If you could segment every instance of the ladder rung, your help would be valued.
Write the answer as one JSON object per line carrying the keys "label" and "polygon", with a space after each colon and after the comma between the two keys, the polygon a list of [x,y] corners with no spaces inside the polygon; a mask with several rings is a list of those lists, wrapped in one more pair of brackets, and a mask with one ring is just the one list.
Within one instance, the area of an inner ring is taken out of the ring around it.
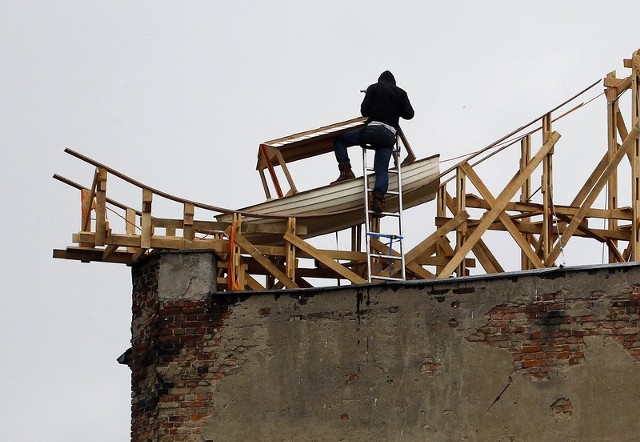
{"label": "ladder rung", "polygon": [[[400,214],[397,212],[380,212],[380,213],[376,215],[381,216],[391,216],[400,217]],[[369,213],[376,213],[372,211],[374,210],[369,210]]]}
{"label": "ladder rung", "polygon": [[371,279],[376,279],[394,281],[402,281],[402,279],[400,278],[388,277],[375,275],[371,275]]}
{"label": "ladder rung", "polygon": [[398,195],[401,193],[398,191],[389,191],[388,189],[387,194],[394,195]]}
{"label": "ladder rung", "polygon": [[371,253],[371,256],[377,258],[387,259],[392,260],[402,260],[402,257],[400,256],[383,254],[379,253]]}
{"label": "ladder rung", "polygon": [[403,239],[403,235],[385,233],[373,232],[367,232],[368,235],[374,237],[382,237],[390,239],[398,240],[402,240]]}

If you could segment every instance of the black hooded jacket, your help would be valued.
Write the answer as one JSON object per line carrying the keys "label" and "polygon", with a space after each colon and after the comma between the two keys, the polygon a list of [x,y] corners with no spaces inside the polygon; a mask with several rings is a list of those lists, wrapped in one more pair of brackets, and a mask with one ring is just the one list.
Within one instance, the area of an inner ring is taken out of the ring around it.
{"label": "black hooded jacket", "polygon": [[401,117],[408,120],[414,117],[414,111],[409,100],[406,92],[402,89],[396,86],[395,78],[391,72],[387,70],[380,75],[378,82],[371,85],[367,88],[364,100],[361,105],[361,114],[368,118],[367,122],[374,121],[382,122],[389,125],[397,129],[399,126],[399,118]]}

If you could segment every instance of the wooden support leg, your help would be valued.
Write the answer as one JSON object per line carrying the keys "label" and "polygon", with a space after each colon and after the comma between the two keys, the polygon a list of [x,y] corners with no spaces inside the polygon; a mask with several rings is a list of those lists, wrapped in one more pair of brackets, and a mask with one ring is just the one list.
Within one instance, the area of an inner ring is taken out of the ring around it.
{"label": "wooden support leg", "polygon": [[[466,213],[466,174],[462,167],[458,167],[456,170],[456,214]],[[467,236],[467,224],[466,219],[456,228],[456,249],[459,249],[463,246]],[[465,267],[465,260],[461,260],[456,270],[456,274],[459,276],[464,276],[468,273]]]}
{"label": "wooden support leg", "polygon": [[96,220],[96,245],[104,245],[105,243],[107,226],[106,217],[106,202],[107,180],[107,170],[99,166],[98,171],[98,180],[96,188],[96,204],[95,208]]}
{"label": "wooden support leg", "polygon": [[[297,265],[296,254],[296,249],[294,244],[290,242],[286,242],[286,275],[292,282],[295,285],[294,281],[296,276],[295,273]],[[296,218],[289,218],[287,222],[287,232],[295,236],[296,228]]]}

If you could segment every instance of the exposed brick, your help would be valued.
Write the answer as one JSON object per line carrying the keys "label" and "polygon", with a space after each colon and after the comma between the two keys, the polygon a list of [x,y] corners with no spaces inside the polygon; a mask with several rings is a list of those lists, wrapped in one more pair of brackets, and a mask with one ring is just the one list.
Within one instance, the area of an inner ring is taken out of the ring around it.
{"label": "exposed brick", "polygon": [[[131,438],[134,442],[152,440],[177,442],[183,440],[190,440],[191,434],[201,434],[194,424],[210,413],[213,400],[211,384],[216,378],[224,377],[223,373],[209,373],[209,367],[215,366],[218,356],[215,350],[221,345],[217,333],[224,325],[224,318],[229,312],[227,305],[213,306],[210,300],[185,300],[157,302],[157,262],[151,262],[133,268],[132,339],[132,415]],[[159,375],[159,369],[172,363],[172,378],[168,380]],[[227,363],[237,366],[239,360],[229,359]]]}
{"label": "exposed brick", "polygon": [[[486,324],[465,338],[470,342],[484,342],[495,347],[507,349],[512,355],[514,370],[525,369],[536,379],[548,377],[548,367],[569,366],[580,365],[584,360],[583,344],[585,336],[612,336],[636,361],[640,361],[640,333],[638,309],[640,305],[640,290],[624,298],[609,300],[605,298],[597,300],[573,300],[567,303],[562,292],[543,294],[530,304],[503,304],[496,306],[486,313]],[[577,311],[584,312],[585,308],[594,309],[599,302],[607,313],[599,317],[594,314],[573,315],[574,305]]]}

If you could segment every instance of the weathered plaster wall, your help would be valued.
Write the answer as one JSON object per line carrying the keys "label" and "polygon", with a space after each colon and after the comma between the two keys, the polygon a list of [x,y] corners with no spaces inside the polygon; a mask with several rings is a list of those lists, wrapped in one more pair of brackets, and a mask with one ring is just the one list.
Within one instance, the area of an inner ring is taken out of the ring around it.
{"label": "weathered plaster wall", "polygon": [[[198,260],[211,262],[212,256],[198,253],[195,260],[182,262],[183,266],[165,265],[160,258],[134,268],[132,440],[183,441],[292,440],[515,441],[637,441],[640,437],[640,266],[629,265],[530,272],[482,278],[464,278],[432,282],[230,296],[208,292],[206,282],[214,279]],[[177,284],[168,293],[153,285],[154,277],[162,282],[164,272],[189,274],[191,292]]]}

